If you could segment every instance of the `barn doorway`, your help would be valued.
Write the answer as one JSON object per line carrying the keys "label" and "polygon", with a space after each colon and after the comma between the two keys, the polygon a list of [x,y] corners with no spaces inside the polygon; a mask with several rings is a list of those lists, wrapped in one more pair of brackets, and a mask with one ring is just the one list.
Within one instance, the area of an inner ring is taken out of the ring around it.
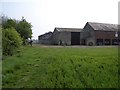
{"label": "barn doorway", "polygon": [[117,39],[112,39],[112,45],[119,45],[119,40]]}
{"label": "barn doorway", "polygon": [[111,44],[111,40],[109,39],[105,39],[104,42],[105,45],[110,45]]}
{"label": "barn doorway", "polygon": [[97,39],[96,44],[99,45],[103,45],[103,39]]}
{"label": "barn doorway", "polygon": [[80,45],[80,32],[71,32],[71,45]]}

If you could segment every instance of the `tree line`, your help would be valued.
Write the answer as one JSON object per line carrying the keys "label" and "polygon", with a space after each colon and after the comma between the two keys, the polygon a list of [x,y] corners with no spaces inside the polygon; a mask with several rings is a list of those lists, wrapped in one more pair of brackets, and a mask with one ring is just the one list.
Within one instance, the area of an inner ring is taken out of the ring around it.
{"label": "tree line", "polygon": [[21,20],[12,19],[4,16],[2,16],[2,49],[3,55],[7,56],[8,55],[12,55],[18,51],[21,46],[22,45],[26,45],[29,38],[30,40],[32,37],[32,27],[31,23],[27,22],[26,19],[25,20],[23,16]]}

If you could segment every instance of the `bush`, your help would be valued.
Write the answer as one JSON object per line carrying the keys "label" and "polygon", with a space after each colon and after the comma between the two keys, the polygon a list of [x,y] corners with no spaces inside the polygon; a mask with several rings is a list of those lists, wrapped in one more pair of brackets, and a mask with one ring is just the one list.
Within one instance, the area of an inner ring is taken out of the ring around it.
{"label": "bush", "polygon": [[22,42],[22,40],[20,36],[17,31],[13,28],[9,28],[7,29],[2,29],[2,45],[3,51],[3,55],[7,56],[8,55],[13,55],[17,50],[20,46]]}
{"label": "bush", "polygon": [[0,25],[0,61],[2,58],[2,27]]}

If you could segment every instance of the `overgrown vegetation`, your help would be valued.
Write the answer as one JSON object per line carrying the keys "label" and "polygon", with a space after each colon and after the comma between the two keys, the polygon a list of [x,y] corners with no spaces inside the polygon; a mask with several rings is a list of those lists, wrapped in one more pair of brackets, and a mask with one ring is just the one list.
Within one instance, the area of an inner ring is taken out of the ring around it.
{"label": "overgrown vegetation", "polygon": [[2,28],[0,24],[0,61],[2,58]]}
{"label": "overgrown vegetation", "polygon": [[69,48],[65,47],[61,48],[47,48],[36,46],[32,46],[34,47],[23,47],[23,51],[20,53],[14,56],[6,58],[7,59],[2,62],[3,64],[3,88],[66,88],[113,88],[117,88],[118,86],[118,48],[116,47],[110,47],[104,48],[106,47],[94,48],[95,47],[87,48]]}
{"label": "overgrown vegetation", "polygon": [[27,42],[28,38],[31,38],[32,36],[32,32],[31,27],[32,27],[31,23],[28,23],[22,16],[22,20],[20,21],[14,19],[10,19],[4,16],[2,18],[2,43],[3,41],[2,47],[3,55],[7,56],[8,55],[12,55],[19,49],[22,44],[26,45],[26,40]]}
{"label": "overgrown vegetation", "polygon": [[13,28],[9,28],[7,29],[3,29],[2,32],[2,39],[3,43],[2,44],[3,48],[2,46],[3,51],[3,55],[7,55],[5,56],[9,55],[13,55],[16,51],[18,49],[19,49],[22,42],[22,40],[19,34],[20,33],[16,33],[18,32]]}

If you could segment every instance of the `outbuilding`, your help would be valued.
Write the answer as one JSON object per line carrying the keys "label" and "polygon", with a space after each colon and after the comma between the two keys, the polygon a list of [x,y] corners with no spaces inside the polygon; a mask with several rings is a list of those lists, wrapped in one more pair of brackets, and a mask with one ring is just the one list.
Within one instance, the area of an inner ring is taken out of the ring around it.
{"label": "outbuilding", "polygon": [[39,41],[41,44],[45,44],[60,45],[91,45],[89,46],[96,45],[119,45],[120,41],[119,36],[120,32],[118,30],[118,25],[116,24],[99,23],[94,22],[87,22],[82,30],[82,28],[60,28],[56,27],[53,32],[46,33],[42,35],[39,36]]}
{"label": "outbuilding", "polygon": [[83,36],[82,38],[86,45],[118,45],[120,40],[119,41],[118,34],[119,36],[118,29],[118,25],[116,24],[111,24],[101,23],[87,22],[83,29],[83,34],[82,32]]}
{"label": "outbuilding", "polygon": [[48,45],[53,44],[51,42],[52,38],[51,40],[52,32],[48,32],[46,33],[38,36],[38,38],[39,44],[43,44]]}
{"label": "outbuilding", "polygon": [[81,43],[81,35],[82,29],[80,28],[59,28],[57,26],[54,30],[52,37],[52,43],[56,45],[80,45]]}

